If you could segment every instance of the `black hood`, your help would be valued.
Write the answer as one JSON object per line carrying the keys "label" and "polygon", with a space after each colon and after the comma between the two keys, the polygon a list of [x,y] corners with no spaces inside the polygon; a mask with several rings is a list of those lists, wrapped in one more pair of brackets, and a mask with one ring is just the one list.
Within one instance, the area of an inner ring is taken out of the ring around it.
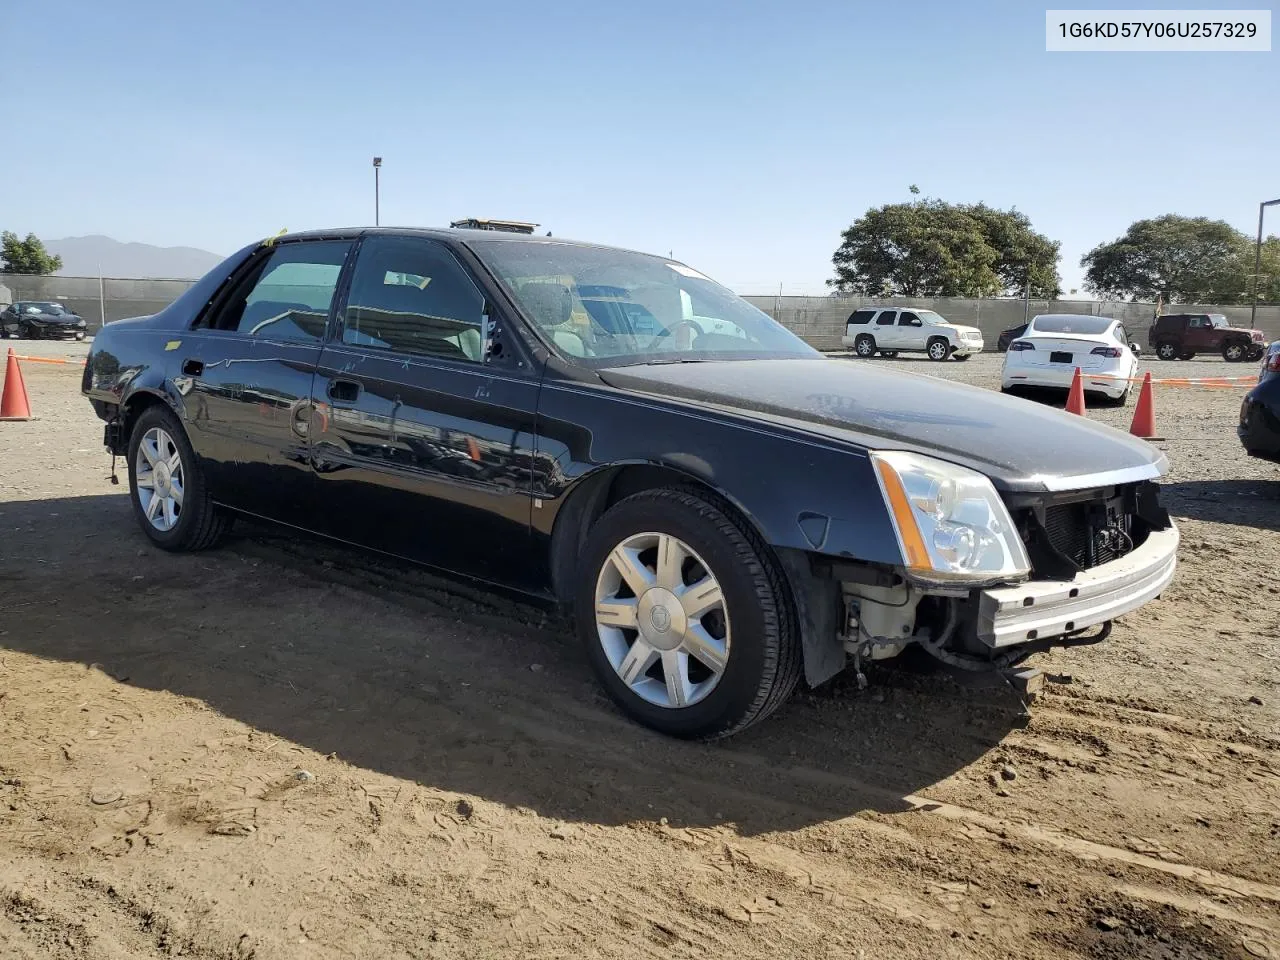
{"label": "black hood", "polygon": [[1155,477],[1164,473],[1168,465],[1163,453],[1152,445],[1110,427],[1033,402],[924,375],[892,371],[867,362],[824,358],[820,359],[730,361],[641,365],[600,370],[599,374],[609,385],[738,412],[757,420],[805,430],[869,449],[906,449],[930,455],[977,469],[1005,490],[1036,491],[1080,488]]}

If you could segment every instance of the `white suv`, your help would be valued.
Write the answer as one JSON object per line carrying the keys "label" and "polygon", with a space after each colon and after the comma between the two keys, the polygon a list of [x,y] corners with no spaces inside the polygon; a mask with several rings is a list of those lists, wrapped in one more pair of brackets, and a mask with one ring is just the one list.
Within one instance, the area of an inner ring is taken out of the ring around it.
{"label": "white suv", "polygon": [[892,358],[902,351],[924,351],[932,361],[945,361],[950,357],[966,361],[972,354],[982,352],[984,343],[981,331],[974,327],[954,324],[931,310],[891,308],[867,308],[857,310],[848,318],[842,344],[853,348],[858,356],[868,358],[878,354]]}

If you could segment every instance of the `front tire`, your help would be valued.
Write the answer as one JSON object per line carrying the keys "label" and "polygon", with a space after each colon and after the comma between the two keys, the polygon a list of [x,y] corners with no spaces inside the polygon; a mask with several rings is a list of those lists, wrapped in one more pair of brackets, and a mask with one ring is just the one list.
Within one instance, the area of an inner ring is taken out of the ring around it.
{"label": "front tire", "polygon": [[161,549],[178,552],[200,550],[216,545],[230,525],[229,518],[211,502],[201,468],[179,420],[168,408],[152,405],[137,417],[130,435],[128,462],[130,490],[135,517],[143,531]]}
{"label": "front tire", "polygon": [[628,716],[660,732],[682,738],[712,739],[731,735],[768,716],[791,696],[801,673],[803,659],[790,596],[776,562],[754,532],[698,493],[673,488],[641,492],[616,504],[599,519],[589,533],[578,572],[574,605],[576,625],[590,663],[608,693]]}
{"label": "front tire", "polygon": [[943,338],[934,338],[929,341],[926,348],[927,354],[930,360],[939,362],[947,360],[951,352],[951,347],[948,341]]}
{"label": "front tire", "polygon": [[876,347],[874,338],[870,335],[866,334],[862,334],[856,338],[854,348],[856,354],[860,357],[865,358],[872,358],[876,352]]}
{"label": "front tire", "polygon": [[1234,363],[1241,362],[1245,360],[1247,353],[1247,347],[1243,344],[1239,342],[1230,342],[1223,345],[1222,350],[1222,355],[1225,361]]}

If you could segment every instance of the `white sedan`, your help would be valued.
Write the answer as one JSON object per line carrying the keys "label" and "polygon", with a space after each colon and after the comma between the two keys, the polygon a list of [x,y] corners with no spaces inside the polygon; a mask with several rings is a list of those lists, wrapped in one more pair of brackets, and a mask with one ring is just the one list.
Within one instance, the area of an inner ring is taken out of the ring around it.
{"label": "white sedan", "polygon": [[1035,316],[1021,336],[1011,343],[1004,359],[1002,374],[1002,392],[1011,392],[1020,387],[1045,387],[1069,389],[1076,369],[1080,369],[1085,391],[1101,394],[1121,405],[1125,404],[1138,369],[1137,347],[1132,344],[1121,322],[1112,318],[1087,315],[1050,314]]}

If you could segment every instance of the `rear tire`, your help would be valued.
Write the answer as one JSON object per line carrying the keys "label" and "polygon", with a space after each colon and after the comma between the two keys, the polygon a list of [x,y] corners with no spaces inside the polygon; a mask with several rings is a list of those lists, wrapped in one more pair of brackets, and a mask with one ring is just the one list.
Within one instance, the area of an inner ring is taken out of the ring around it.
{"label": "rear tire", "polygon": [[857,337],[855,341],[854,348],[855,353],[860,357],[865,358],[872,358],[876,352],[875,340],[871,335],[863,334]]}
{"label": "rear tire", "polygon": [[[176,552],[196,551],[215,546],[230,527],[230,518],[212,503],[199,462],[176,415],[166,407],[156,405],[148,408],[137,417],[130,435],[127,458],[131,499],[135,516],[144,533],[160,548]],[[161,497],[162,492],[173,491],[175,478],[180,497]],[[160,471],[151,463],[162,459],[165,464]],[[163,503],[165,499],[176,500],[177,509]],[[161,505],[152,509],[152,499],[161,498]],[[153,516],[161,518],[159,524],[148,515],[150,508]],[[139,485],[139,473],[143,473],[143,486]],[[166,517],[173,520],[166,530]],[[144,443],[148,443],[147,452],[143,452]]]}
{"label": "rear tire", "polygon": [[[575,620],[587,657],[606,691],[629,717],[660,732],[682,738],[714,739],[731,735],[768,716],[790,697],[802,672],[802,654],[791,597],[774,558],[755,532],[697,491],[657,488],[626,498],[608,510],[590,530],[576,577]],[[693,596],[707,582],[719,587],[718,606],[694,620],[679,596]],[[663,646],[693,636],[710,636],[717,646],[707,646],[704,638],[689,650]],[[672,543],[677,562],[668,568],[658,557],[664,543]],[[618,551],[625,547],[624,563],[633,575],[619,577]],[[678,679],[672,682],[667,663],[676,665]],[[639,580],[639,591],[629,585],[634,577]],[[670,660],[684,652],[684,661]]]}
{"label": "rear tire", "polygon": [[1182,351],[1176,342],[1172,341],[1162,341],[1156,345],[1156,354],[1159,359],[1166,361],[1172,361],[1179,358]]}
{"label": "rear tire", "polygon": [[1178,359],[1184,361],[1188,361],[1194,359],[1196,353],[1192,352],[1184,352],[1179,355]]}
{"label": "rear tire", "polygon": [[937,337],[930,339],[926,347],[926,351],[930,360],[939,362],[946,361],[950,355],[951,351],[951,344],[944,338]]}
{"label": "rear tire", "polygon": [[891,359],[895,358],[899,355],[899,351],[895,350],[879,350],[879,355],[885,358]]}

